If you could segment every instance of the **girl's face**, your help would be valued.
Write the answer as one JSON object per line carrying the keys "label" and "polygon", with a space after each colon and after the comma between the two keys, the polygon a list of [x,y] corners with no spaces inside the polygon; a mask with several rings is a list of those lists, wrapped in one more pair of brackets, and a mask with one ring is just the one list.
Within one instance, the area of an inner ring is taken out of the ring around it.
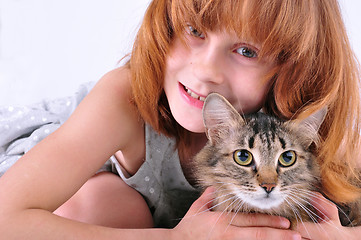
{"label": "girl's face", "polygon": [[177,122],[186,129],[192,132],[204,132],[204,127],[202,117],[202,108],[205,97],[212,92],[216,92],[222,95],[241,113],[249,113],[258,111],[263,105],[270,84],[264,80],[264,76],[270,71],[273,66],[273,62],[259,61],[257,55],[260,47],[256,44],[243,41],[236,36],[227,32],[212,32],[202,33],[190,26],[185,31],[185,38],[188,48],[176,37],[173,41],[167,58],[164,85],[165,92],[169,103],[172,114]]}

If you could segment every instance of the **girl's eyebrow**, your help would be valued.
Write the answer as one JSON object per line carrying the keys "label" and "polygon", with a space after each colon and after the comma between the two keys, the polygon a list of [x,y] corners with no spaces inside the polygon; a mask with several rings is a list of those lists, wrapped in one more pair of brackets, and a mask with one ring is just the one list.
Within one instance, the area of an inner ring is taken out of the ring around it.
{"label": "girl's eyebrow", "polygon": [[234,48],[242,46],[246,46],[252,48],[254,50],[259,51],[260,49],[260,45],[258,44],[251,43],[244,41],[240,41],[240,42],[233,44],[232,48]]}

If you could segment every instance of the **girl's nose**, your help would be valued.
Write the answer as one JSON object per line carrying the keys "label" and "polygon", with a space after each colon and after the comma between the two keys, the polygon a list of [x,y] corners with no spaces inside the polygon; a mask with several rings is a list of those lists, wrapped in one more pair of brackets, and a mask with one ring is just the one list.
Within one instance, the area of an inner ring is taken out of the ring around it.
{"label": "girl's nose", "polygon": [[203,81],[209,82],[215,84],[222,84],[225,80],[224,72],[225,70],[223,66],[224,60],[222,54],[219,50],[215,49],[210,49],[210,46],[207,50],[202,53],[196,53],[192,59],[192,63],[191,61],[193,73],[198,80]]}

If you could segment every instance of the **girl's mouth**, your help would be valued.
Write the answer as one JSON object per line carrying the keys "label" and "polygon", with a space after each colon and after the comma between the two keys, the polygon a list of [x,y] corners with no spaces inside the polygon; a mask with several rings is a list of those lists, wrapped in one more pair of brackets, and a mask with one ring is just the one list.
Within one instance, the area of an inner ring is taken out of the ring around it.
{"label": "girl's mouth", "polygon": [[183,86],[185,91],[189,94],[188,95],[195,99],[199,100],[203,102],[205,101],[205,97],[200,96],[197,94],[193,92],[185,86]]}
{"label": "girl's mouth", "polygon": [[201,109],[203,108],[204,102],[206,97],[204,96],[202,96],[194,92],[187,87],[179,83],[179,89],[181,94],[188,104]]}

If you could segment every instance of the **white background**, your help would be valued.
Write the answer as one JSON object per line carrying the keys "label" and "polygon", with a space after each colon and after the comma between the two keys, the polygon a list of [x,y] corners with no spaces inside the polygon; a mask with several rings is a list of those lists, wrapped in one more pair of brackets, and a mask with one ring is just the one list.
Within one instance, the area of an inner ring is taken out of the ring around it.
{"label": "white background", "polygon": [[[0,105],[17,105],[33,103],[45,98],[54,98],[66,96],[73,94],[81,83],[98,80],[101,76],[118,65],[118,61],[130,51],[135,34],[141,22],[145,10],[150,0],[13,0],[0,0]],[[361,0],[340,0],[342,11],[352,46],[358,58],[361,59]]]}

